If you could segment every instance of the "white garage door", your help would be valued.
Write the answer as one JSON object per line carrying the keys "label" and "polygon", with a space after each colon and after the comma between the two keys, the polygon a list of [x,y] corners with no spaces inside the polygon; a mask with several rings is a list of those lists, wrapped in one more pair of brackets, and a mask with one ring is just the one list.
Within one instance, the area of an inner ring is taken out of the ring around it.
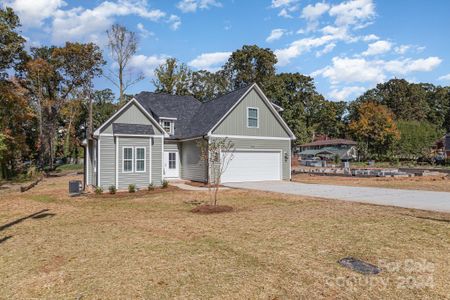
{"label": "white garage door", "polygon": [[222,183],[229,182],[255,181],[272,180],[281,180],[281,151],[235,151],[233,154],[233,158],[222,176]]}

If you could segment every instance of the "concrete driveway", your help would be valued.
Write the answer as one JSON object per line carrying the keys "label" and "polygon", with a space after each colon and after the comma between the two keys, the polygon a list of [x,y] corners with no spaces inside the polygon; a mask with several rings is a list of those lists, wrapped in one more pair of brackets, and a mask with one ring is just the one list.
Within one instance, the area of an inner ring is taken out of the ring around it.
{"label": "concrete driveway", "polygon": [[230,187],[275,192],[289,194],[350,201],[394,206],[417,209],[445,212],[450,212],[450,193],[446,192],[439,192],[412,190],[389,189],[383,188],[361,187],[338,186],[334,185],[311,184],[283,181],[261,181],[259,182],[250,182],[230,183],[224,184]]}

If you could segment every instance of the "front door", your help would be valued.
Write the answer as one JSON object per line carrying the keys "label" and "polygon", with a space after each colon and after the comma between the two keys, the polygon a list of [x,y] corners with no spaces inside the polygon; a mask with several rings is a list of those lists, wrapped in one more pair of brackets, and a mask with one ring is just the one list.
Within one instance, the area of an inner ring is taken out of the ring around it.
{"label": "front door", "polygon": [[179,165],[178,152],[164,152],[164,177],[171,178],[178,178],[179,176]]}

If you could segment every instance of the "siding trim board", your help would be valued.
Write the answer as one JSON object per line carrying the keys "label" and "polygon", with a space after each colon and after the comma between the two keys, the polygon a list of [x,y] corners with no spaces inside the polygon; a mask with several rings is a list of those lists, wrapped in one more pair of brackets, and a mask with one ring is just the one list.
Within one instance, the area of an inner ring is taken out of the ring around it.
{"label": "siding trim board", "polygon": [[115,185],[116,189],[118,189],[119,183],[119,137],[116,137],[116,141],[115,139],[116,145],[116,155],[115,159],[116,163],[115,170],[116,168]]}
{"label": "siding trim board", "polygon": [[291,138],[276,137],[260,136],[255,136],[237,135],[230,135],[216,134],[212,134],[208,136],[214,138],[220,138],[239,139],[252,139],[271,140],[291,140]]}

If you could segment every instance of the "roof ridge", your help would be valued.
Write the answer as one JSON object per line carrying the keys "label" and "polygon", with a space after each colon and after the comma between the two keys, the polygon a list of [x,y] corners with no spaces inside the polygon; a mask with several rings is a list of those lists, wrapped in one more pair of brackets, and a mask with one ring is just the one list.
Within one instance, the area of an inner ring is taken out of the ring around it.
{"label": "roof ridge", "polygon": [[229,91],[225,93],[214,98],[210,99],[206,101],[201,102],[203,103],[207,103],[215,100],[228,95],[232,93],[236,92],[249,87],[253,86],[254,83],[250,83],[252,84],[248,84],[239,88],[235,90]]}

